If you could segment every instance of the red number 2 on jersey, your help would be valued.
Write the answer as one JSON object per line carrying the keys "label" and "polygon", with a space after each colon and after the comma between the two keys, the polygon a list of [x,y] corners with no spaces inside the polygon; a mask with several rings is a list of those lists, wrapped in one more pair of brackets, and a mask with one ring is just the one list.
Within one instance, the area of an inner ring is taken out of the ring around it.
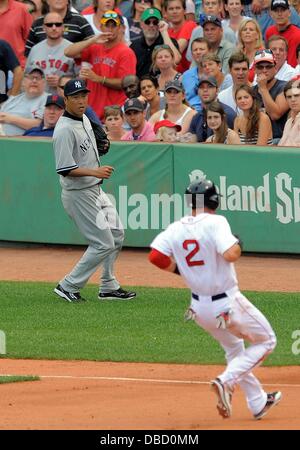
{"label": "red number 2 on jersey", "polygon": [[188,249],[192,248],[191,250],[186,257],[187,265],[190,266],[201,266],[205,264],[203,260],[195,259],[191,259],[196,255],[199,250],[200,252],[200,246],[197,240],[192,239],[190,240],[185,240],[183,243],[183,248],[186,250],[190,250]]}

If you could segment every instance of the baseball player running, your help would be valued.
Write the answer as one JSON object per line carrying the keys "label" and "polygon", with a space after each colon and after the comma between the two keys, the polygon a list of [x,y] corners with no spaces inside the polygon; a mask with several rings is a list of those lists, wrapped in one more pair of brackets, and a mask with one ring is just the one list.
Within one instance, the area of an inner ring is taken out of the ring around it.
{"label": "baseball player running", "polygon": [[136,296],[135,292],[127,292],[121,288],[113,273],[114,262],[122,246],[124,236],[124,232],[116,211],[101,187],[102,180],[110,178],[114,170],[112,166],[101,166],[94,132],[90,121],[84,113],[87,106],[89,92],[84,81],[79,79],[72,79],[66,83],[64,89],[65,111],[57,123],[53,137],[53,141],[57,172],[60,176],[60,181],[62,188],[62,201],[65,209],[89,243],[87,250],[72,271],[62,279],[54,290],[55,293],[68,302],[75,302],[83,300],[79,292],[101,263],[103,267],[99,300],[112,299],[128,300]]}
{"label": "baseball player running", "polygon": [[[151,245],[152,249],[149,256],[149,261],[161,269],[181,275],[192,292],[188,316],[213,336],[221,345],[226,352],[227,367],[217,378],[211,381],[211,386],[217,397],[217,409],[222,418],[229,418],[232,413],[231,399],[236,384],[240,385],[246,397],[248,406],[255,419],[260,419],[281,400],[281,392],[266,393],[252,371],[256,367],[272,352],[276,344],[276,338],[271,326],[262,313],[243,296],[239,290],[237,279],[233,263],[241,256],[240,242],[232,233],[226,218],[215,214],[216,210],[219,205],[219,195],[213,182],[203,179],[190,185],[186,191],[186,198],[193,213],[172,224],[155,238]],[[249,341],[250,345],[245,349],[244,340]]]}

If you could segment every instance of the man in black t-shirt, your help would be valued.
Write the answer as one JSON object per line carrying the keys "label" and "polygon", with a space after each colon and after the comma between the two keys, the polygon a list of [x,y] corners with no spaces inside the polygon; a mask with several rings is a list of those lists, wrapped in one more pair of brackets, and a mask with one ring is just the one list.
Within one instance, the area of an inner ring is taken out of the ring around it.
{"label": "man in black t-shirt", "polygon": [[181,54],[179,52],[179,47],[177,41],[169,36],[167,29],[168,29],[168,24],[162,20],[161,12],[155,8],[148,8],[143,13],[141,17],[141,27],[143,32],[142,36],[134,41],[131,45],[131,49],[135,52],[137,60],[136,74],[139,78],[144,75],[151,73],[152,57],[152,53],[155,47],[162,45],[168,45],[172,50],[175,57],[175,63],[178,64],[181,58]]}
{"label": "man in black t-shirt", "polygon": [[[4,40],[0,40],[0,104],[7,100],[8,94],[15,96],[19,94],[22,80],[23,76],[23,71],[21,67],[18,59],[14,51],[11,46],[8,42]],[[12,86],[8,93],[8,72],[11,71],[13,75]]]}
{"label": "man in black t-shirt", "polygon": [[[53,0],[48,0],[48,7],[46,12],[56,12],[63,18],[64,28],[64,32],[63,37],[73,43],[82,41],[94,35],[91,25],[88,22],[85,17],[80,14],[70,11],[68,1],[60,2],[57,6]],[[46,39],[46,34],[43,27],[44,16],[41,16],[33,22],[25,46],[25,56],[27,57],[32,47],[36,44]]]}
{"label": "man in black t-shirt", "polygon": [[287,113],[289,108],[283,92],[287,82],[275,79],[276,72],[274,55],[270,49],[257,51],[254,59],[254,63],[257,80],[257,84],[254,88],[254,91],[258,99],[260,107],[267,113],[270,118],[272,123],[273,143],[277,143],[282,136],[285,123],[287,119]]}

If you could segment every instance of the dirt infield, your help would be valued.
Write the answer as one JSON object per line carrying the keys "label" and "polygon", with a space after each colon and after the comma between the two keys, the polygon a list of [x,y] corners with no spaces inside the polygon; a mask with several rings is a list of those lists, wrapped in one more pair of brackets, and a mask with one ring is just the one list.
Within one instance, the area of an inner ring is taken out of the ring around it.
{"label": "dirt infield", "polygon": [[[47,429],[150,430],[172,430],[231,429],[300,429],[300,367],[260,368],[255,371],[268,391],[280,389],[283,393],[283,402],[261,421],[254,421],[246,406],[244,398],[239,389],[235,392],[233,404],[233,418],[224,421],[217,415],[213,393],[209,389],[209,380],[217,375],[223,368],[215,366],[118,363],[80,361],[41,361],[0,359],[0,374],[29,375],[39,375],[42,381],[0,385],[0,429]],[[0,279],[5,280],[24,280],[57,282],[72,266],[83,252],[83,248],[73,248],[37,246],[17,249],[10,247],[0,248]],[[299,291],[300,258],[258,258],[251,256],[243,256],[237,265],[241,290]],[[116,266],[117,275],[123,285],[143,285],[183,287],[182,279],[169,274],[163,275],[147,262],[145,250],[123,250]],[[94,276],[90,281],[97,284],[98,276]]]}

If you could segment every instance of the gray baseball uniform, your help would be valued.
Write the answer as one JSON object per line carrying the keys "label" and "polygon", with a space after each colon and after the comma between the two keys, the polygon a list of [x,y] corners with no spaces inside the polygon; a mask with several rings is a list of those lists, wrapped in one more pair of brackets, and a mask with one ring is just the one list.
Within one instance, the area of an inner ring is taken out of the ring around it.
{"label": "gray baseball uniform", "polygon": [[118,289],[120,286],[113,273],[113,264],[122,246],[124,236],[124,232],[116,210],[100,186],[103,181],[91,176],[79,177],[68,176],[68,172],[79,167],[97,168],[100,162],[94,134],[89,119],[84,114],[82,119],[76,118],[66,112],[60,118],[54,130],[53,141],[57,172],[60,176],[60,181],[62,188],[62,200],[64,208],[87,240],[89,245],[85,253],[73,269],[59,284],[68,292],[78,292],[86,283],[90,277],[102,263],[103,267],[101,282],[101,292],[105,293]]}

